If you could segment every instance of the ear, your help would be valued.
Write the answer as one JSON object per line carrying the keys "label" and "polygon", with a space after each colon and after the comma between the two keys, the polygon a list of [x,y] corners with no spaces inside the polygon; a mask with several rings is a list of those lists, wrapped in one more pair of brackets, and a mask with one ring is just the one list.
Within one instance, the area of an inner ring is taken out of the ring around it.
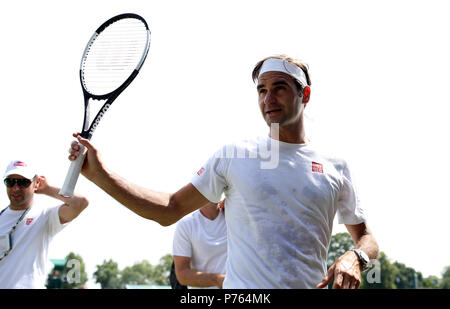
{"label": "ear", "polygon": [[36,178],[36,179],[34,187],[34,191],[36,191],[39,187],[39,185],[41,181],[41,177],[37,175]]}
{"label": "ear", "polygon": [[309,86],[305,86],[303,90],[303,96],[302,103],[306,104],[307,103],[308,103],[310,98],[311,90]]}

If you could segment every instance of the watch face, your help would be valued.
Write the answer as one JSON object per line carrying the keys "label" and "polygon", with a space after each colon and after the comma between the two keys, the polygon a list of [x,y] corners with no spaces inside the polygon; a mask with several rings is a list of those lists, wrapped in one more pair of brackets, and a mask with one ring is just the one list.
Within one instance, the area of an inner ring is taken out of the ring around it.
{"label": "watch face", "polygon": [[361,256],[362,258],[367,264],[370,263],[370,260],[366,253],[363,251],[361,251]]}
{"label": "watch face", "polygon": [[354,249],[354,251],[358,256],[359,261],[360,259],[360,263],[361,263],[363,268],[367,268],[369,266],[370,262],[370,260],[366,253],[363,251],[358,249]]}

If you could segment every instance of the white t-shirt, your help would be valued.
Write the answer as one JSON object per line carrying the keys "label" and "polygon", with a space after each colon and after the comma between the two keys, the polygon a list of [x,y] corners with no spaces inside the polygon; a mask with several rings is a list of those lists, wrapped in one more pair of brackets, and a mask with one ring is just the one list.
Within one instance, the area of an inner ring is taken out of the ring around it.
{"label": "white t-shirt", "polygon": [[[5,289],[16,288],[20,289],[45,288],[45,284],[48,274],[47,264],[48,262],[47,256],[49,244],[53,236],[63,229],[66,224],[62,225],[59,218],[59,206],[47,208],[34,204],[30,210],[21,221],[12,235],[12,251],[0,263],[0,288]],[[7,234],[16,223],[24,211],[22,210],[18,211],[12,210],[8,207],[0,216],[0,234]],[[0,256],[4,256],[1,252]]]}
{"label": "white t-shirt", "polygon": [[[173,256],[182,256],[191,258],[191,268],[207,273],[215,273],[224,274],[227,256],[227,235],[225,217],[222,210],[214,220],[207,219],[198,209],[196,211],[183,217],[177,224],[174,236],[173,245]],[[208,288],[218,288],[216,287],[205,287]]]}
{"label": "white t-shirt", "polygon": [[[326,273],[326,259],[332,231],[333,220],[337,212],[340,224],[358,224],[364,222],[365,218],[352,182],[349,170],[345,161],[318,154],[309,144],[293,144],[281,142],[265,137],[223,147],[192,177],[192,183],[209,201],[218,202],[224,192],[226,199],[226,216],[228,243],[228,257],[223,288],[315,288],[322,280]],[[274,162],[276,158],[276,168],[268,168],[272,163],[262,168],[262,163]]]}

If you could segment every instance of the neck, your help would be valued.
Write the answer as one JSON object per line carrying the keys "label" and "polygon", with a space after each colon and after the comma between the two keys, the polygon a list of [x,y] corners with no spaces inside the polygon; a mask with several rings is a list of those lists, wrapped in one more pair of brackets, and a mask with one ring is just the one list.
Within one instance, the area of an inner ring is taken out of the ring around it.
{"label": "neck", "polygon": [[8,207],[12,210],[16,211],[25,210],[29,208],[31,206],[15,206],[11,205]]}
{"label": "neck", "polygon": [[17,211],[24,210],[25,210],[31,207],[32,203],[32,201],[29,202],[23,205],[13,205],[12,202],[9,206],[10,209],[13,210]]}
{"label": "neck", "polygon": [[303,124],[301,123],[294,125],[290,126],[286,126],[280,127],[278,123],[274,123],[276,124],[271,124],[270,129],[269,136],[273,139],[278,140],[282,142],[288,143],[303,144],[307,142],[307,140]]}

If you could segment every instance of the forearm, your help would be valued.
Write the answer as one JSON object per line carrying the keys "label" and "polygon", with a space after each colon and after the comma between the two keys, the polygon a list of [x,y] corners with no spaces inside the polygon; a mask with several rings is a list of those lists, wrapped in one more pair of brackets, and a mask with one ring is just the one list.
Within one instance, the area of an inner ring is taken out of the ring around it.
{"label": "forearm", "polygon": [[224,275],[222,274],[210,273],[206,273],[198,271],[194,269],[186,269],[177,273],[177,278],[180,283],[187,286],[198,287],[209,287],[216,286],[222,289],[222,283],[224,279]]}
{"label": "forearm", "polygon": [[371,260],[377,259],[379,251],[379,248],[377,243],[375,239],[371,233],[367,233],[363,235],[362,235],[357,243],[356,242],[355,248],[364,251],[368,256]]}
{"label": "forearm", "polygon": [[364,251],[368,256],[370,260],[378,258],[378,249],[379,251],[378,245],[371,231],[368,227],[365,222],[359,224],[353,225],[346,225],[347,229],[355,243],[355,248]]}
{"label": "forearm", "polygon": [[[78,133],[74,135],[82,145],[88,149],[86,158],[81,172],[85,177],[91,181],[120,203],[142,217],[155,221],[164,226],[171,225],[185,215],[205,205],[208,201],[191,183],[172,194],[155,192],[151,190],[134,185],[116,174],[108,170],[100,158],[99,152],[87,139],[83,139]],[[76,142],[72,142],[69,159],[74,161],[80,153],[80,145]]]}
{"label": "forearm", "polygon": [[60,188],[59,188],[52,186],[48,186],[42,191],[38,193],[40,193],[48,196],[59,200],[64,202],[64,197],[59,194]]}
{"label": "forearm", "polygon": [[169,204],[171,195],[167,193],[161,193],[137,186],[124,179],[118,175],[105,169],[103,172],[96,175],[96,178],[91,180],[113,198],[126,207],[140,216],[157,222],[163,225],[170,225],[173,220],[173,215],[170,210]]}

